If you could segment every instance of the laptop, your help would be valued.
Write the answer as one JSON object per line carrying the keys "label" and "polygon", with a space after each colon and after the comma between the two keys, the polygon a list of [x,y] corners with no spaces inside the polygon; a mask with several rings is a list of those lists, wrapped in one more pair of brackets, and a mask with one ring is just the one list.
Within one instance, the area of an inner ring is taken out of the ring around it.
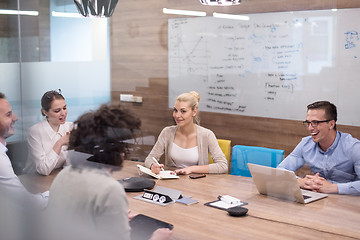
{"label": "laptop", "polygon": [[282,199],[296,202],[305,204],[324,198],[328,196],[327,194],[320,193],[302,189],[301,190],[299,186],[294,172],[289,170],[274,168],[269,167],[255,164],[247,163],[248,167],[258,191],[261,194],[270,196]]}

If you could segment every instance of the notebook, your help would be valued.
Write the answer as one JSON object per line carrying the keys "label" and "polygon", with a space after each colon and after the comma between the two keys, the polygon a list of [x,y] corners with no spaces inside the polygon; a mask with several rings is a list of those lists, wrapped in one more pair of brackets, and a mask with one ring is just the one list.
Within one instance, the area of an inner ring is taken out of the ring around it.
{"label": "notebook", "polygon": [[260,194],[268,195],[274,197],[278,198],[297,202],[305,204],[327,197],[328,195],[326,194],[300,189],[294,172],[283,169],[273,168],[265,166],[248,163],[248,166],[254,182]]}
{"label": "notebook", "polygon": [[140,172],[145,173],[155,178],[160,179],[177,179],[180,177],[175,174],[172,174],[173,171],[170,170],[160,171],[160,173],[158,174],[153,173],[150,169],[138,164],[137,166]]}

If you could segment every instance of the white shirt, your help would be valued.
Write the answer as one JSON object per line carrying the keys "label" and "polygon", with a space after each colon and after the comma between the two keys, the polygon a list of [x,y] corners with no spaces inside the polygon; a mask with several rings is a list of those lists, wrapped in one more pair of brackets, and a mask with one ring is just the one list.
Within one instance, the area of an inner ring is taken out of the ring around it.
{"label": "white shirt", "polygon": [[173,159],[176,164],[176,167],[179,168],[184,168],[195,165],[198,165],[199,159],[198,146],[191,148],[186,149],[180,147],[174,143],[173,142],[173,146],[170,155],[171,153],[171,158]]}
{"label": "white shirt", "polygon": [[49,194],[49,192],[47,191],[43,193],[39,194],[32,194],[28,192],[15,174],[12,167],[11,162],[9,158],[6,153],[8,149],[0,142],[0,193],[2,196],[6,196],[10,199],[21,202],[27,203],[34,207],[39,209],[43,209],[46,207]]}
{"label": "white shirt", "polygon": [[[96,240],[100,239],[105,240],[130,240],[130,229],[128,215],[128,203],[126,194],[123,187],[119,182],[112,178],[109,172],[104,169],[97,169],[95,166],[99,163],[84,161],[76,165],[65,167],[56,177],[51,186],[51,194],[44,218],[45,222],[42,226],[45,234],[45,239],[56,240],[71,239],[84,240]],[[59,232],[59,225],[61,230]]]}
{"label": "white shirt", "polygon": [[27,137],[28,144],[29,150],[27,163],[24,171],[28,173],[37,171],[40,174],[45,175],[49,175],[53,169],[59,168],[63,166],[66,160],[67,156],[67,146],[62,147],[59,156],[53,149],[53,147],[58,140],[72,130],[73,126],[73,122],[66,122],[60,125],[58,132],[55,132],[51,127],[46,119],[32,126],[29,130]]}

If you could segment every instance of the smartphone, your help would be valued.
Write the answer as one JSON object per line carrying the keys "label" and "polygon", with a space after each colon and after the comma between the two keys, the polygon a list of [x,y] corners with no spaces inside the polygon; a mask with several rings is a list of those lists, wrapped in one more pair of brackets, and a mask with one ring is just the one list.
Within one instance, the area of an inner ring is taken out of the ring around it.
{"label": "smartphone", "polygon": [[189,178],[194,179],[206,177],[206,174],[193,174],[189,175]]}

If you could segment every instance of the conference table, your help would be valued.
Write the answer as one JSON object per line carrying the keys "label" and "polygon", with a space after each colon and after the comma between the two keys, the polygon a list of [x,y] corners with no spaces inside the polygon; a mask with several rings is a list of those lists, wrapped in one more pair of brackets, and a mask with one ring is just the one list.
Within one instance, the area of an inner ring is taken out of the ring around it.
{"label": "conference table", "polygon": [[[298,203],[279,199],[259,194],[251,178],[224,174],[207,174],[206,178],[190,179],[188,175],[180,175],[180,179],[162,180],[153,179],[157,182],[155,186],[159,186],[181,191],[183,195],[188,195],[200,202],[190,205],[185,205],[178,202],[163,206],[133,198],[143,194],[140,192],[127,192],[129,206],[133,214],[141,213],[174,225],[173,234],[173,239],[185,240],[195,240],[212,239],[217,240],[254,239],[360,239],[360,196],[354,196],[331,194],[326,198],[305,205]],[[248,212],[246,216],[238,217],[229,216],[226,211],[204,205],[205,203],[217,200],[218,195],[229,195],[237,198],[247,203]],[[30,175],[23,175],[19,178],[30,191],[44,191],[49,189],[52,182],[60,170],[56,170],[50,176]],[[113,172],[112,176],[117,180],[129,177],[140,177],[136,164],[143,164],[139,162],[126,160],[121,171]],[[143,174],[141,177],[152,179],[152,177]]]}

